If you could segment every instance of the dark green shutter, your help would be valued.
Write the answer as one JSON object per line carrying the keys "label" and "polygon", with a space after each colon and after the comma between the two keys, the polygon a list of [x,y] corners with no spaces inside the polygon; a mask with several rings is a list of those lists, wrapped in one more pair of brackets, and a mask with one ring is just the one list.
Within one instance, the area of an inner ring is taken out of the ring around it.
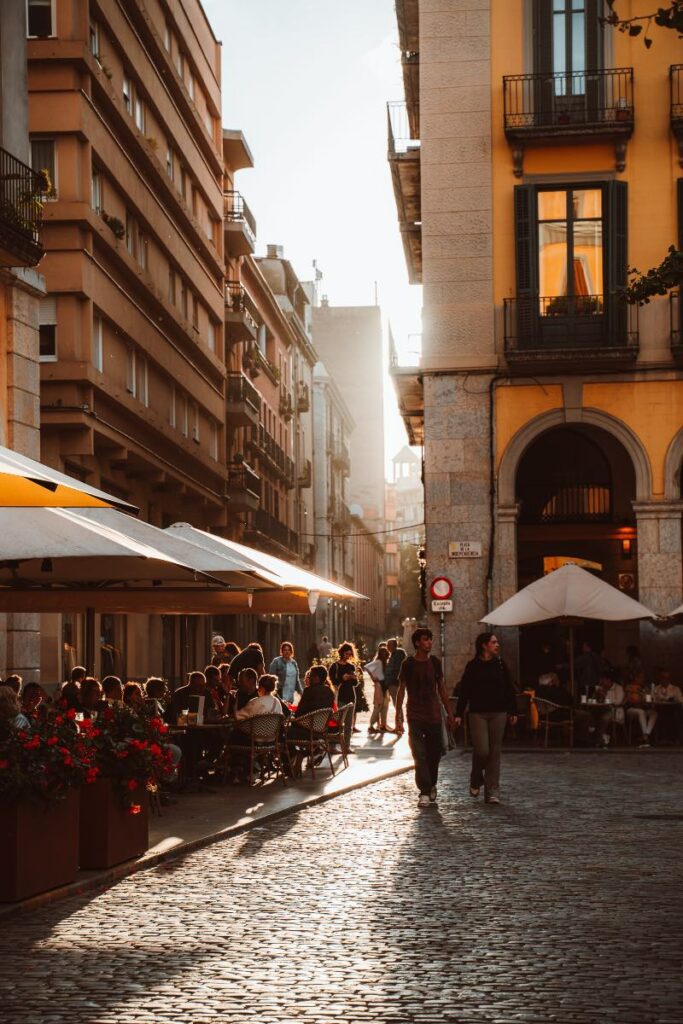
{"label": "dark green shutter", "polygon": [[627,183],[622,181],[610,181],[606,188],[606,250],[606,286],[605,290],[606,310],[608,318],[608,342],[612,344],[626,344],[627,312],[626,302],[619,295],[619,290],[627,284],[628,268],[628,196]]}
{"label": "dark green shutter", "polygon": [[527,343],[531,340],[537,319],[538,270],[536,197],[535,185],[521,185],[514,188],[517,315],[518,340],[522,344]]}
{"label": "dark green shutter", "polygon": [[552,32],[552,0],[533,0],[533,36],[534,70],[535,74],[551,74],[553,69]]}
{"label": "dark green shutter", "polygon": [[679,178],[677,181],[677,205],[678,227],[678,246],[679,250],[683,250],[683,178]]}

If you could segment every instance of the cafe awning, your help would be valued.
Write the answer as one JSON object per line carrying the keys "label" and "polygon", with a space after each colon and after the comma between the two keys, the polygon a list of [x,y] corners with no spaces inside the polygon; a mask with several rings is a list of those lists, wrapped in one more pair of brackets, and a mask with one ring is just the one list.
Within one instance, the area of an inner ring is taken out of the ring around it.
{"label": "cafe awning", "polygon": [[48,507],[75,508],[103,508],[110,507],[137,514],[138,509],[131,504],[7,448],[0,446],[0,507],[15,508]]}

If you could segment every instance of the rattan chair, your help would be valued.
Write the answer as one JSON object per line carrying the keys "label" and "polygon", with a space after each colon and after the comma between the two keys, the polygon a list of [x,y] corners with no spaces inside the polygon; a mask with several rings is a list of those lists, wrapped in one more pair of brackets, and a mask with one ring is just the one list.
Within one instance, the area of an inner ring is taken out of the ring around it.
{"label": "rattan chair", "polygon": [[338,746],[340,751],[345,769],[349,767],[347,738],[345,732],[345,724],[348,716],[353,710],[353,703],[349,702],[334,711],[325,728],[325,736],[326,750],[333,776],[336,772],[332,760],[331,746]]}
{"label": "rattan chair", "polygon": [[538,735],[543,734],[545,747],[547,747],[549,738],[553,730],[568,730],[569,736],[569,746],[573,748],[573,733],[574,729],[573,708],[559,705],[543,698],[533,697],[533,702],[536,707],[539,718],[539,724]]}
{"label": "rattan chair", "polygon": [[[254,767],[256,760],[260,758],[260,781],[264,783],[266,775],[266,763],[270,762],[275,768],[276,774],[286,785],[286,777],[284,769],[284,758],[289,759],[289,752],[282,736],[283,716],[278,714],[263,714],[239,720],[224,747],[225,752],[236,751],[249,756],[249,785],[254,786]],[[235,732],[249,738],[249,743],[234,743]]]}
{"label": "rattan chair", "polygon": [[[312,778],[315,777],[315,766],[314,761],[317,756],[329,754],[326,731],[329,718],[333,713],[330,708],[322,708],[297,717],[292,717],[289,722],[289,728],[296,726],[304,731],[304,736],[292,738],[286,732],[285,739],[288,752],[293,748],[305,752],[308,756],[308,762]],[[290,764],[292,764],[291,753],[290,754]]]}

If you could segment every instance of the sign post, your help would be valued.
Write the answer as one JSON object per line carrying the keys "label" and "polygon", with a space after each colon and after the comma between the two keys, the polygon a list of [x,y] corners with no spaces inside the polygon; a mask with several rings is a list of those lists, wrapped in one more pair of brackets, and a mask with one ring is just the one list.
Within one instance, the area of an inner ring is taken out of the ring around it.
{"label": "sign post", "polygon": [[453,585],[450,579],[442,576],[434,578],[430,587],[430,593],[432,598],[431,605],[432,612],[440,614],[440,649],[444,679],[446,674],[446,647],[445,624],[445,613],[453,611]]}

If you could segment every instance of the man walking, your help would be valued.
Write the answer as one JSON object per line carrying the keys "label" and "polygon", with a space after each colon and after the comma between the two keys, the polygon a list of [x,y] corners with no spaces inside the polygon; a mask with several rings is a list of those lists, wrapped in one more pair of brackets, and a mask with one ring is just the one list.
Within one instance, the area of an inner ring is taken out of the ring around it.
{"label": "man walking", "polygon": [[406,657],[400,668],[398,692],[396,698],[396,729],[400,736],[403,731],[403,699],[407,692],[407,714],[409,742],[415,765],[415,779],[419,792],[418,807],[425,807],[437,800],[438,767],[442,754],[442,706],[445,710],[449,726],[454,724],[440,660],[431,654],[433,635],[428,628],[417,628],[411,638],[416,655]]}
{"label": "man walking", "polygon": [[385,694],[380,717],[380,728],[385,731],[390,731],[387,726],[387,717],[389,706],[389,697],[395,708],[399,684],[399,675],[401,667],[406,658],[406,651],[400,646],[395,638],[387,640],[387,646],[390,653],[389,659],[384,669],[384,679],[382,684]]}

